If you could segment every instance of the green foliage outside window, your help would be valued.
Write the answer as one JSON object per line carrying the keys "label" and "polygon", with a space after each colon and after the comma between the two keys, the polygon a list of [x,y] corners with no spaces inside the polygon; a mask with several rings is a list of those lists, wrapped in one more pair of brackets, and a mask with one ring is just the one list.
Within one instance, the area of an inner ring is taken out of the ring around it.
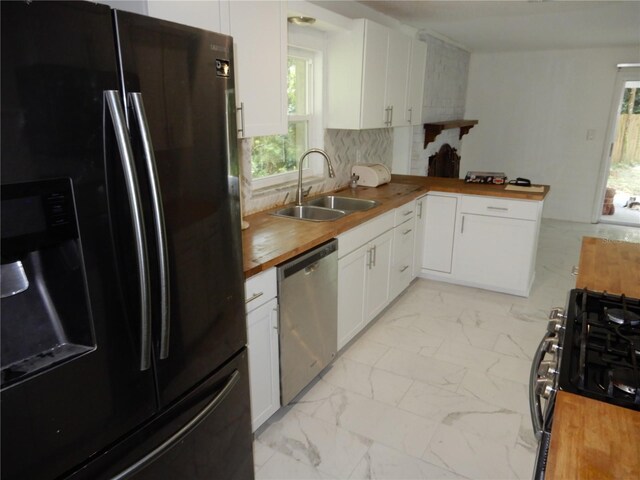
{"label": "green foliage outside window", "polygon": [[626,88],[624,92],[620,113],[627,114],[640,114],[640,88]]}

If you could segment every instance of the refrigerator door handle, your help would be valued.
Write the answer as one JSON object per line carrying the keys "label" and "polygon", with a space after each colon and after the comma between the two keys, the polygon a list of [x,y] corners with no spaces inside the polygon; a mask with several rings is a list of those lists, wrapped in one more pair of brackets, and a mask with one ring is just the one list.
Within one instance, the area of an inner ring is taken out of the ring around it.
{"label": "refrigerator door handle", "polygon": [[170,291],[169,266],[166,231],[162,199],[154,152],[142,96],[140,92],[133,92],[128,95],[140,133],[149,183],[158,254],[160,293],[161,319],[160,348],[160,359],[168,359],[169,351],[170,323]]}
{"label": "refrigerator door handle", "polygon": [[114,128],[116,140],[122,163],[133,226],[135,239],[139,278],[140,302],[141,309],[140,314],[140,340],[141,346],[140,371],[144,371],[150,368],[151,362],[151,329],[149,313],[149,288],[148,257],[141,205],[140,194],[133,162],[133,155],[119,92],[115,90],[106,90],[104,94]]}
{"label": "refrigerator door handle", "polygon": [[218,394],[195,416],[156,448],[129,467],[112,478],[111,480],[122,480],[127,478],[144,468],[151,463],[180,441],[194,429],[212,412],[219,406],[239,381],[240,377],[240,371],[234,370],[224,386]]}

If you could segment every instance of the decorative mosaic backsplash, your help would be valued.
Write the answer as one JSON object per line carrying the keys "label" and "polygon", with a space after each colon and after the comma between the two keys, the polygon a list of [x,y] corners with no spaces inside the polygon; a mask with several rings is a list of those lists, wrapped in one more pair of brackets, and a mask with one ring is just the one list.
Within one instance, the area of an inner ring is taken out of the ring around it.
{"label": "decorative mosaic backsplash", "polygon": [[[310,196],[335,190],[347,186],[350,180],[352,164],[361,163],[382,163],[391,168],[393,151],[393,133],[391,129],[373,129],[371,130],[325,130],[324,143],[324,149],[331,159],[336,174],[336,178],[326,178],[320,181],[303,182],[305,188],[311,187]],[[295,197],[296,183],[254,192],[251,185],[250,171],[251,149],[251,139],[244,139],[239,142],[239,158],[241,166],[241,189],[243,204],[243,214],[246,215],[271,208],[278,205],[283,205],[294,201]],[[317,156],[312,156],[313,161],[322,161]]]}

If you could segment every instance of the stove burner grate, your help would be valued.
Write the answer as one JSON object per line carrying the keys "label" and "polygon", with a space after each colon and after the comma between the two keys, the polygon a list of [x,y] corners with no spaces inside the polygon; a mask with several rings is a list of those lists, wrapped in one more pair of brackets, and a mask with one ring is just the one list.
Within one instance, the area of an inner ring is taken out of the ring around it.
{"label": "stove burner grate", "polygon": [[635,326],[640,325],[640,316],[630,311],[625,308],[616,308],[610,309],[605,307],[604,310],[605,318],[609,321],[616,324],[621,325],[628,325]]}

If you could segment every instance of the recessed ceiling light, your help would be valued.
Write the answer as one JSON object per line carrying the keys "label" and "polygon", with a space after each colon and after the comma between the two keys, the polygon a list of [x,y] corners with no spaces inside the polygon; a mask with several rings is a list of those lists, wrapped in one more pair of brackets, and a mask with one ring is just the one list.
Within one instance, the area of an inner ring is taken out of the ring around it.
{"label": "recessed ceiling light", "polygon": [[291,16],[293,17],[288,17],[288,22],[293,24],[300,25],[310,25],[314,23],[315,23],[316,19],[311,17],[301,16]]}

